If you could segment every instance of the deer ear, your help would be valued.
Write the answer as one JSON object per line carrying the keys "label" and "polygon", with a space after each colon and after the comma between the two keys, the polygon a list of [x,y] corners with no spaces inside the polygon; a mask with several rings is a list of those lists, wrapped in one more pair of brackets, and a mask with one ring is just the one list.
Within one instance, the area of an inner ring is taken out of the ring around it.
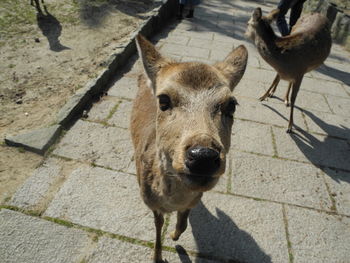
{"label": "deer ear", "polygon": [[139,34],[136,38],[136,43],[137,49],[143,65],[144,70],[147,76],[151,82],[154,89],[155,85],[155,82],[157,74],[167,60],[163,58],[159,52],[156,49],[153,44],[146,40],[143,36]]}
{"label": "deer ear", "polygon": [[265,17],[268,22],[271,23],[276,20],[280,12],[280,9],[275,9],[273,10]]}
{"label": "deer ear", "polygon": [[260,7],[259,7],[255,9],[252,15],[254,21],[257,21],[261,19],[262,15],[262,11]]}
{"label": "deer ear", "polygon": [[246,48],[242,44],[235,49],[227,56],[223,62],[220,62],[214,65],[218,70],[222,72],[225,77],[229,80],[229,86],[231,90],[232,91],[239,82],[243,76],[245,71],[248,57],[248,53]]}

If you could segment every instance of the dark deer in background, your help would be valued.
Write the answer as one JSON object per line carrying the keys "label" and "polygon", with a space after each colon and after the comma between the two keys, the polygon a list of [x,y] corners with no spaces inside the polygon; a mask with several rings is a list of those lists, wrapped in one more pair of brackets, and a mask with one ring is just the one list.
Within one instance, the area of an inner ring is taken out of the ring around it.
{"label": "dark deer in background", "polygon": [[317,13],[302,16],[293,27],[290,35],[283,37],[276,36],[270,24],[273,19],[277,16],[279,10],[275,10],[266,17],[262,16],[261,8],[257,8],[253,13],[247,27],[246,36],[253,41],[263,59],[278,72],[272,84],[265,94],[260,99],[261,101],[274,93],[280,80],[283,79],[289,82],[289,86],[284,100],[287,106],[289,105],[289,92],[292,91],[290,101],[291,110],[287,132],[290,133],[293,125],[293,115],[294,105],[304,74],[320,66],[328,56],[330,52],[332,41],[327,17]]}
{"label": "dark deer in background", "polygon": [[233,117],[236,102],[232,94],[234,88],[243,76],[247,61],[247,51],[244,46],[240,46],[231,52],[224,61],[211,66],[201,63],[179,63],[163,57],[152,44],[139,35],[136,40],[139,53],[145,72],[139,79],[137,96],[134,101],[130,127],[134,147],[138,181],[142,198],[147,206],[153,211],[156,229],[156,239],[154,255],[154,262],[162,262],[161,243],[161,232],[164,221],[163,214],[177,211],[177,221],[175,231],[171,233],[171,238],[176,241],[186,229],[189,212],[201,199],[203,192],[210,190],[214,187],[225,170],[226,156],[230,146]]}

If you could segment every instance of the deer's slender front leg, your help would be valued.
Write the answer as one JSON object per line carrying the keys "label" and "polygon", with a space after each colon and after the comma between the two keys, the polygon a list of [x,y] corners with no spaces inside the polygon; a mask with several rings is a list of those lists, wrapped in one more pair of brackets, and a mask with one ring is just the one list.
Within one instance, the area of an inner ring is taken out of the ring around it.
{"label": "deer's slender front leg", "polygon": [[297,95],[300,87],[303,76],[302,76],[295,81],[292,86],[291,103],[291,108],[289,122],[288,126],[287,133],[291,133],[293,124],[293,116],[294,106],[296,98]]}
{"label": "deer's slender front leg", "polygon": [[285,97],[284,102],[287,107],[289,106],[289,94],[293,83],[291,82],[290,81],[288,87]]}
{"label": "deer's slender front leg", "polygon": [[278,74],[277,74],[271,85],[264,95],[258,99],[261,101],[262,101],[266,99],[266,97],[271,96],[272,96],[276,89],[278,84],[279,84],[280,78]]}
{"label": "deer's slender front leg", "polygon": [[161,233],[164,222],[164,219],[163,214],[160,213],[156,211],[153,211],[154,215],[154,220],[156,228],[156,241],[154,251],[154,262],[158,263],[162,263],[163,262],[162,257],[161,238]]}
{"label": "deer's slender front leg", "polygon": [[181,234],[185,231],[187,227],[188,218],[190,210],[191,209],[187,209],[187,210],[180,212],[182,211],[178,211],[177,214],[177,218],[176,229],[172,232],[170,236],[174,241],[178,240]]}

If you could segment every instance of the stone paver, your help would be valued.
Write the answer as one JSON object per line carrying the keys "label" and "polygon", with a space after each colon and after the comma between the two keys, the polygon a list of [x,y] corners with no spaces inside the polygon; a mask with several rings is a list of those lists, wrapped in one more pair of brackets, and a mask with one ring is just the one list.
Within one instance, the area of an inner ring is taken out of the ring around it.
{"label": "stone paver", "polygon": [[[176,243],[171,240],[168,233],[175,228],[175,214],[171,214],[169,225],[165,229],[163,256],[170,262],[239,262],[268,263],[333,262],[345,263],[349,261],[350,225],[350,74],[350,56],[339,45],[333,44],[330,56],[320,68],[305,75],[297,99],[294,114],[294,134],[286,134],[290,111],[283,102],[288,83],[282,80],[274,96],[261,103],[258,99],[269,87],[277,73],[261,57],[254,46],[246,41],[244,34],[248,20],[256,7],[261,6],[265,15],[277,6],[278,0],[260,1],[231,1],[205,0],[195,9],[195,19],[173,22],[152,39],[162,54],[179,61],[196,61],[211,64],[224,59],[234,47],[244,44],[249,52],[247,71],[233,93],[238,102],[232,134],[231,147],[227,160],[226,171],[213,190],[205,194],[201,203],[191,212],[188,228]],[[132,145],[128,129],[132,100],[136,96],[138,75],[143,71],[140,59],[135,54],[108,85],[110,89],[100,101],[93,104],[86,119],[78,120],[67,132],[53,150],[45,156],[45,161],[6,204],[5,208],[22,212],[9,211],[3,208],[0,212],[0,262],[10,262],[150,262],[153,249],[140,245],[142,240],[152,247],[156,238],[152,212],[144,205],[139,193]],[[42,213],[40,217],[27,216],[29,208]],[[107,232],[97,237],[90,228]],[[61,225],[65,222],[78,224],[68,228]],[[57,223],[49,222],[45,216],[57,218]]]}
{"label": "stone paver", "polygon": [[48,196],[50,192],[50,188],[62,178],[61,170],[62,168],[57,159],[48,159],[44,164],[34,171],[33,175],[17,190],[15,194],[10,201],[10,205],[16,206],[22,208],[29,209],[33,209],[40,204],[45,201]]}
{"label": "stone paver", "polygon": [[57,263],[81,262],[83,260],[85,251],[92,245],[92,241],[84,231],[65,227],[51,222],[9,210],[4,209],[0,211],[0,248],[1,262],[8,263],[36,263],[40,262]]}
{"label": "stone paver", "polygon": [[132,102],[130,101],[125,100],[121,100],[115,112],[112,116],[108,121],[108,123],[116,126],[121,127],[126,129],[129,128],[130,116],[132,108]]}
{"label": "stone paver", "polygon": [[132,145],[128,131],[122,128],[105,126],[101,124],[93,123],[79,120],[68,132],[58,145],[56,149],[53,153],[64,157],[85,161],[87,161],[106,167],[135,173],[135,170],[130,168],[133,154],[133,150]]}
{"label": "stone paver", "polygon": [[90,111],[88,113],[88,118],[86,119],[93,121],[104,121],[109,115],[116,105],[118,105],[120,101],[120,99],[114,97],[108,96],[98,102],[94,104]]}
{"label": "stone paver", "polygon": [[[140,262],[151,262],[153,254],[153,249],[134,244],[123,242],[119,240],[102,237],[99,241],[96,249],[93,251],[91,256],[87,259],[87,263],[115,263],[117,258],[119,263]],[[195,257],[163,251],[163,258],[171,262],[177,263],[186,262],[209,263],[214,263],[214,261],[206,260],[201,258]]]}
{"label": "stone paver", "polygon": [[311,163],[317,166],[319,165],[344,169],[350,170],[350,146],[348,142],[344,140],[312,134],[304,131],[296,131],[290,136],[286,136],[285,129],[278,128],[274,127],[273,129],[275,136],[278,156],[290,159],[303,161]]}
{"label": "stone paver", "polygon": [[248,121],[235,120],[232,131],[233,135],[231,139],[231,151],[234,152],[239,149],[245,151],[259,153],[273,156],[274,152],[272,140],[271,128],[270,126],[252,122]]}
{"label": "stone paver", "polygon": [[294,256],[294,262],[303,263],[334,262],[348,262],[350,257],[349,245],[350,241],[350,219],[343,217],[342,218],[315,211],[292,207],[288,207],[287,209],[286,215],[288,222],[288,228],[291,244],[292,251]]}
{"label": "stone paver", "polygon": [[322,177],[322,171],[309,164],[304,164],[261,156],[245,153],[234,153],[233,159],[232,174],[231,192],[236,194],[248,196],[299,205],[319,209],[330,210],[332,204]]}
{"label": "stone paver", "polygon": [[154,237],[154,230],[153,215],[152,211],[145,206],[140,196],[139,189],[136,176],[121,173],[108,170],[102,168],[82,167],[73,171],[50,204],[44,215],[64,219],[78,224],[126,236],[152,241]]}
{"label": "stone paver", "polygon": [[[252,262],[256,263],[271,262],[288,262],[288,253],[285,235],[281,205],[277,204],[262,202],[226,195],[210,193],[206,193],[203,198],[203,202],[193,209],[189,218],[189,226],[178,241],[174,242],[167,235],[165,243],[170,246],[174,246],[178,244],[189,250],[205,254],[209,254],[224,259],[238,260],[241,262]],[[169,230],[172,231],[175,226],[176,218],[174,214],[170,221]]]}
{"label": "stone paver", "polygon": [[113,96],[124,97],[129,99],[133,99],[136,95],[137,89],[137,76],[133,77],[127,76],[129,77],[124,77],[119,80],[109,89],[108,94],[108,95]]}
{"label": "stone paver", "polygon": [[325,174],[325,179],[330,189],[331,194],[334,199],[336,204],[336,208],[339,213],[344,214],[350,216],[350,172],[335,171],[330,169],[326,169],[324,170]]}

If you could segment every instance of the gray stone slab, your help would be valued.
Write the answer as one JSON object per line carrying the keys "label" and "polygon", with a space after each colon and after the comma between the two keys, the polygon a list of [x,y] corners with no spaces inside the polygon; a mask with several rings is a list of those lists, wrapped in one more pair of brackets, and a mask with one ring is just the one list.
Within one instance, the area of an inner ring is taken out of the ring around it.
{"label": "gray stone slab", "polygon": [[40,262],[55,263],[81,262],[88,247],[92,245],[92,242],[86,233],[80,230],[65,227],[51,222],[12,211],[4,209],[0,211],[0,253],[2,262],[15,263],[36,263]]}
{"label": "gray stone slab", "polygon": [[348,95],[344,89],[341,84],[335,82],[327,81],[322,80],[314,78],[304,78],[302,82],[302,90],[306,90],[315,92],[319,93],[328,94],[336,96],[341,96],[348,97]]}
{"label": "gray stone slab", "polygon": [[53,153],[65,157],[85,161],[92,162],[98,165],[114,169],[135,173],[135,171],[131,166],[133,152],[133,148],[128,130],[116,127],[108,127],[101,124],[93,123],[79,120],[67,133],[62,139]]}
{"label": "gray stone slab", "polygon": [[109,89],[108,94],[110,96],[114,96],[127,98],[132,99],[136,96],[137,92],[137,77],[123,77],[120,79]]}
{"label": "gray stone slab", "polygon": [[[165,244],[171,246],[182,245],[186,250],[195,251],[208,255],[208,254],[228,261],[229,259],[247,263],[254,262],[258,263],[269,262],[288,262],[288,253],[283,220],[281,205],[272,203],[264,202],[221,194],[211,193],[205,193],[201,203],[191,211],[188,227],[177,242],[172,241],[168,235],[165,237]],[[170,219],[169,232],[174,229],[176,221],[175,214]]]}
{"label": "gray stone slab", "polygon": [[289,235],[294,262],[307,263],[332,262],[348,262],[350,257],[349,245],[350,241],[350,218],[334,216],[319,212],[300,208],[290,207],[286,207],[287,215]]}
{"label": "gray stone slab", "polygon": [[[287,127],[289,119],[290,108],[286,107],[283,102],[272,102],[272,98],[267,101],[261,102],[259,100],[255,100],[242,98],[238,98],[238,102],[239,104],[236,109],[235,118],[240,119],[248,120],[285,127]],[[301,113],[298,109],[294,109],[294,124],[302,129],[307,130]]]}
{"label": "gray stone slab", "polygon": [[[250,79],[250,80],[263,82],[272,83],[276,75],[276,72],[272,70],[259,69],[250,67],[247,67],[246,72],[245,70],[244,78]],[[269,85],[268,85],[265,87],[266,91],[269,87]]]}
{"label": "gray stone slab", "polygon": [[280,202],[287,203],[320,209],[331,210],[332,203],[328,194],[326,186],[323,180],[323,175],[322,171],[309,164],[305,164],[273,158],[244,153],[236,152],[233,157],[231,192],[237,194]]}
{"label": "gray stone slab", "polygon": [[179,45],[184,46],[185,46],[189,43],[190,39],[188,36],[171,35],[164,39],[165,42]]}
{"label": "gray stone slab", "polygon": [[194,47],[190,48],[176,44],[165,43],[161,48],[160,51],[164,56],[172,55],[183,56],[189,56],[198,58],[202,58],[206,59],[209,58],[209,49],[205,48],[198,48]]}
{"label": "gray stone slab", "polygon": [[145,240],[153,241],[155,233],[152,211],[144,204],[141,198],[136,176],[130,175],[101,168],[84,166],[73,171],[67,179],[46,210],[44,215],[64,219],[82,225],[122,235]]}
{"label": "gray stone slab", "polygon": [[272,141],[271,126],[248,121],[235,120],[232,130],[233,134],[231,138],[231,147],[230,151],[234,152],[240,150],[251,152],[259,153],[274,156],[273,142]]}
{"label": "gray stone slab", "polygon": [[20,134],[12,136],[7,136],[5,139],[6,144],[10,146],[22,147],[27,150],[40,154],[44,154],[48,148],[52,145],[59,135],[62,128],[60,125],[52,125],[52,126],[35,130]]}
{"label": "gray stone slab", "polygon": [[232,50],[233,48],[233,43],[222,42],[211,40],[205,40],[201,39],[191,38],[188,44],[189,47],[198,47],[202,48],[204,47],[208,49],[214,49],[219,50],[224,49],[228,51],[228,52]]}
{"label": "gray stone slab", "polygon": [[113,109],[120,101],[120,99],[118,98],[107,96],[108,97],[104,97],[99,101],[95,103],[94,103],[92,107],[88,113],[88,118],[86,119],[93,121],[104,121],[109,115]]}
{"label": "gray stone slab", "polygon": [[299,131],[293,130],[293,134],[287,134],[284,129],[277,128],[273,127],[274,131],[278,155],[278,156],[294,160],[297,160],[309,162],[317,166],[319,165],[344,169],[350,170],[350,153],[349,155],[350,146],[347,141],[319,135],[313,134],[303,131]]}
{"label": "gray stone slab", "polygon": [[[102,237],[99,241],[96,249],[92,252],[91,256],[87,259],[87,263],[113,263],[118,262],[122,263],[137,262],[152,262],[153,253],[153,249],[139,245],[125,242],[115,239],[108,238]],[[189,262],[206,263],[215,262],[196,257],[163,251],[163,258],[169,262],[174,263]]]}
{"label": "gray stone slab", "polygon": [[113,125],[127,129],[129,128],[130,119],[130,115],[132,110],[132,105],[134,104],[130,101],[124,100],[121,100],[119,104],[116,111],[108,121],[108,123]]}
{"label": "gray stone slab", "polygon": [[327,100],[334,113],[348,117],[350,116],[350,99],[348,98],[342,98],[329,95],[326,95]]}
{"label": "gray stone slab", "polygon": [[[259,102],[258,98],[262,96],[265,92],[266,87],[268,87],[270,83],[262,81],[257,81],[246,78],[245,79],[244,75],[242,79],[235,88],[233,92],[234,95],[237,96],[244,97],[248,97],[256,100],[257,104]],[[272,101],[272,99],[268,99],[268,101]],[[249,56],[248,60],[252,58]],[[280,89],[284,90],[286,89],[282,88]]]}
{"label": "gray stone slab", "polygon": [[221,49],[212,49],[210,50],[210,54],[209,59],[217,62],[222,61],[226,58],[231,51],[233,49],[227,48],[223,48]]}
{"label": "gray stone slab", "polygon": [[10,201],[9,204],[18,207],[25,209],[33,209],[33,210],[42,204],[48,196],[50,192],[50,188],[58,182],[62,177],[61,171],[62,167],[57,159],[52,158],[47,160],[43,164],[33,172],[33,175],[29,177],[21,187],[17,190],[15,194]]}
{"label": "gray stone slab", "polygon": [[321,134],[334,136],[342,138],[349,139],[350,141],[350,116],[347,117],[338,115],[320,112],[312,112],[304,110],[303,111],[305,118],[305,120],[309,129],[309,131],[316,132]]}
{"label": "gray stone slab", "polygon": [[330,189],[331,194],[334,199],[336,203],[336,206],[338,213],[344,214],[350,216],[350,172],[336,171],[330,169],[326,169],[324,170],[325,174],[325,179]]}
{"label": "gray stone slab", "polygon": [[[297,107],[301,107],[303,109],[307,109],[319,111],[324,112],[331,113],[331,111],[323,94],[308,91],[303,89],[304,82],[301,84],[301,88],[298,93],[295,104]],[[288,85],[288,82],[285,81],[281,81],[274,95],[274,96],[280,98],[283,102]],[[308,82],[308,78],[305,77],[303,81]],[[266,88],[267,90],[270,85],[267,85]]]}

